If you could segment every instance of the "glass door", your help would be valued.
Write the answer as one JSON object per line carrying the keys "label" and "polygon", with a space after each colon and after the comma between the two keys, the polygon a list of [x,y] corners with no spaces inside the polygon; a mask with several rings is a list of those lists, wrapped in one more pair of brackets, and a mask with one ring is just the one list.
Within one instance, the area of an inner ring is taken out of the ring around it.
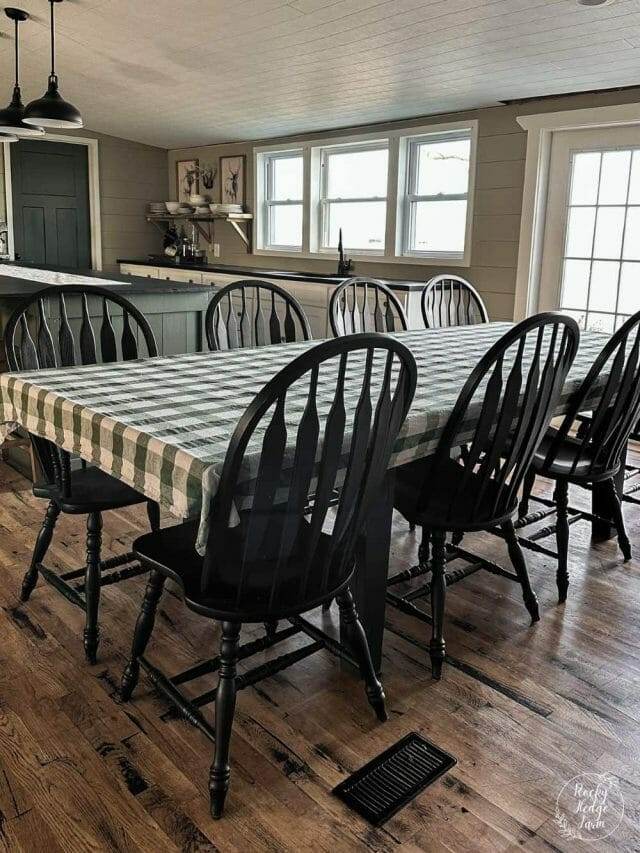
{"label": "glass door", "polygon": [[554,134],[551,156],[549,190],[540,286],[540,310],[560,310],[573,316],[583,328],[612,332],[631,314],[640,310],[640,129],[634,126],[586,131],[567,131]]}

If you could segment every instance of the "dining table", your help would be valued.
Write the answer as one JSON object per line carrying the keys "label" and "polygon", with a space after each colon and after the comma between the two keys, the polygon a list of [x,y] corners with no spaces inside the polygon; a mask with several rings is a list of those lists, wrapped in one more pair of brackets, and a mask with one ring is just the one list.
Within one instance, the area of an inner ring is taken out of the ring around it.
{"label": "dining table", "polygon": [[[317,341],[305,341],[252,348],[161,357],[0,375],[0,423],[18,425],[28,432],[48,440],[138,490],[178,519],[200,518],[197,548],[203,553],[207,538],[210,507],[231,437],[242,414],[267,381]],[[494,322],[472,326],[414,330],[392,334],[410,349],[417,363],[418,375],[414,399],[392,452],[389,467],[358,543],[352,590],[370,645],[374,665],[381,670],[388,566],[391,544],[394,468],[432,454],[465,380],[489,348],[512,327],[512,323]],[[566,411],[571,394],[577,389],[609,335],[586,330],[581,336],[579,349],[556,406],[556,416]],[[305,394],[288,401],[288,419],[294,427],[305,406]],[[595,487],[592,499],[595,514],[609,519],[606,501]],[[600,523],[600,537],[607,535],[606,524]],[[471,422],[462,429],[474,430]]]}

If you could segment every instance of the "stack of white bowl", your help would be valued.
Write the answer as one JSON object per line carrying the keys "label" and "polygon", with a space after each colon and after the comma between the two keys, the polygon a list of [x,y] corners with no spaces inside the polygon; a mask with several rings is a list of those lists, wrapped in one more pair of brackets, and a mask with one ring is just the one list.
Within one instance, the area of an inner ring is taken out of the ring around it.
{"label": "stack of white bowl", "polygon": [[166,213],[165,202],[149,202],[148,205],[148,211],[149,215],[156,216],[162,215]]}

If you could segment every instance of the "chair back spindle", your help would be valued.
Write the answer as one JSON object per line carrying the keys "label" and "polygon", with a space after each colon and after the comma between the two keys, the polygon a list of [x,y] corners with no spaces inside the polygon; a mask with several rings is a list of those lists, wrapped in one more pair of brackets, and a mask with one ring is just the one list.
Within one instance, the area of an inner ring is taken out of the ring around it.
{"label": "chair back spindle", "polygon": [[[246,613],[258,611],[279,615],[304,611],[346,585],[353,571],[356,539],[388,466],[390,455],[412,399],[416,381],[416,364],[409,350],[397,340],[367,333],[321,343],[292,361],[263,388],[241,418],[231,440],[216,497],[212,503],[210,531],[202,578],[202,589],[220,589],[221,578],[227,581],[233,608]],[[225,555],[238,552],[227,545],[233,536],[239,536],[240,564]],[[240,527],[229,526],[235,510],[240,512]]]}
{"label": "chair back spindle", "polygon": [[423,320],[426,328],[438,328],[486,323],[489,321],[487,310],[479,294],[471,284],[461,277],[455,275],[448,274],[435,276],[424,287],[421,299],[421,305]]}
{"label": "chair back spindle", "polygon": [[302,308],[295,298],[285,289],[267,281],[251,279],[233,282],[217,291],[209,304],[205,319],[205,328],[209,349],[216,351],[312,339],[308,321]]}
{"label": "chair back spindle", "polygon": [[338,337],[363,332],[390,332],[407,330],[408,324],[403,307],[391,289],[381,282],[374,279],[355,277],[342,282],[334,291],[330,299],[329,314],[333,336]]}

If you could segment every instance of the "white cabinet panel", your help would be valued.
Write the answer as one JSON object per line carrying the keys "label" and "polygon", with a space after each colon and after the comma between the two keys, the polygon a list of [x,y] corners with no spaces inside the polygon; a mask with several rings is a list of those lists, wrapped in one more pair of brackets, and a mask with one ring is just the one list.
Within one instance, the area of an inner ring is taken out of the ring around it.
{"label": "white cabinet panel", "polygon": [[133,275],[143,277],[159,278],[159,271],[158,267],[134,264],[120,264],[120,271],[122,275]]}

